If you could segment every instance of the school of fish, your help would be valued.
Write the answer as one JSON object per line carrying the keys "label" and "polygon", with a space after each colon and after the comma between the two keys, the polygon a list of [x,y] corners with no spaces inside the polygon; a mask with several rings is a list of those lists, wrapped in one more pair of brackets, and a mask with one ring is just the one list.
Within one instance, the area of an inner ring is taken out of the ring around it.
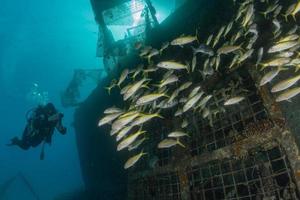
{"label": "school of fish", "polygon": [[[300,55],[298,51],[300,47],[299,29],[297,23],[297,17],[300,13],[300,1],[296,1],[287,7],[281,4],[284,0],[233,0],[236,7],[236,15],[216,32],[206,36],[199,35],[197,30],[194,34],[180,36],[162,44],[161,48],[154,48],[149,46],[139,45],[138,55],[141,60],[141,64],[131,69],[123,69],[118,80],[113,80],[110,86],[106,87],[109,92],[117,87],[124,100],[124,108],[111,107],[106,109],[103,116],[99,121],[98,126],[111,125],[111,135],[116,137],[118,151],[126,149],[130,151],[137,151],[126,163],[123,168],[127,169],[133,166],[147,154],[142,147],[153,135],[151,127],[159,125],[169,118],[175,118],[182,122],[177,127],[161,134],[166,136],[158,142],[157,148],[162,149],[178,146],[184,148],[186,139],[191,136],[188,130],[190,122],[188,116],[192,113],[197,113],[204,119],[212,121],[214,117],[232,106],[236,106],[247,100],[246,91],[239,91],[233,84],[225,88],[226,93],[221,104],[218,108],[212,109],[209,104],[215,99],[215,91],[207,91],[203,85],[211,77],[216,74],[221,74],[228,76],[241,68],[252,68],[248,70],[256,70],[261,78],[257,88],[273,82],[270,93],[276,93],[276,102],[289,101],[300,93],[299,87],[292,88],[300,79],[300,74],[296,74],[300,68]],[[170,59],[165,59],[165,54],[174,49],[179,52],[183,49],[190,49],[190,55],[185,55],[186,60]],[[259,29],[257,20],[262,18],[270,24],[272,31]],[[289,71],[290,76],[283,80],[274,82],[283,71]],[[269,42],[260,42],[259,37],[267,38]]]}

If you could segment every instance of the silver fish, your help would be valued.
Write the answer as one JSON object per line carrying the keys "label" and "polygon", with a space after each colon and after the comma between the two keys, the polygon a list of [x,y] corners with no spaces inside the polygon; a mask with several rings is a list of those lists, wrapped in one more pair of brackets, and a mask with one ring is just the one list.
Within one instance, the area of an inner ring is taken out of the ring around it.
{"label": "silver fish", "polygon": [[196,48],[192,47],[193,51],[194,54],[201,53],[209,56],[213,56],[214,54],[214,52],[212,48],[204,44],[201,44],[200,46]]}
{"label": "silver fish", "polygon": [[189,69],[186,67],[188,66],[174,61],[163,61],[157,64],[157,66],[161,68],[170,69],[178,70],[187,69],[185,70]]}
{"label": "silver fish", "polygon": [[167,43],[163,43],[161,49],[159,50],[160,54],[162,54],[164,50],[168,48],[170,44],[169,42],[165,42]]}
{"label": "silver fish", "polygon": [[143,151],[138,154],[128,159],[124,166],[124,169],[127,169],[131,167],[137,163],[141,158],[143,156],[147,154],[148,153],[144,153]]}
{"label": "silver fish", "polygon": [[213,36],[213,34],[211,34],[208,38],[206,42],[206,45],[209,45],[211,43]]}
{"label": "silver fish", "polygon": [[152,57],[160,54],[160,51],[156,49],[152,49],[149,53],[147,57],[148,59],[148,63],[150,63]]}
{"label": "silver fish", "polygon": [[293,56],[294,54],[294,52],[292,51],[284,51],[286,52],[282,52],[277,55],[277,57],[285,58],[289,58]]}
{"label": "silver fish", "polygon": [[284,80],[278,83],[274,86],[272,87],[271,92],[273,93],[281,91],[287,89],[292,86],[300,80],[300,75],[298,75],[298,76],[290,78],[286,80]]}
{"label": "silver fish", "polygon": [[140,57],[144,57],[145,56],[151,51],[152,47],[148,46],[144,47],[141,51],[139,55]]}
{"label": "silver fish", "polygon": [[129,99],[131,97],[142,87],[145,82],[149,80],[149,79],[144,78],[144,79],[141,80],[135,83],[130,87],[128,89],[125,93],[123,98],[125,101]]}
{"label": "silver fish", "polygon": [[147,132],[140,130],[135,133],[129,136],[119,143],[117,147],[117,151],[120,151],[126,148],[132,144],[139,136]]}
{"label": "silver fish", "polygon": [[213,47],[215,47],[217,43],[218,43],[220,39],[222,34],[224,31],[226,27],[224,26],[222,26],[219,31],[215,38],[213,45]]}
{"label": "silver fish", "polygon": [[153,119],[154,118],[162,118],[160,119],[164,118],[158,113],[153,113],[155,114],[141,114],[141,116],[134,120],[131,124],[131,126],[138,126],[142,125],[147,122]]}
{"label": "silver fish", "polygon": [[291,30],[286,34],[288,35],[292,35],[296,33],[298,29],[298,25],[296,23],[292,29],[291,27]]}
{"label": "silver fish", "polygon": [[245,98],[246,97],[236,96],[238,97],[233,97],[227,100],[227,102],[226,100],[224,104],[225,106],[237,104],[244,100]]}
{"label": "silver fish", "polygon": [[218,71],[220,64],[221,60],[220,55],[217,55],[216,58],[215,66],[215,70]]}
{"label": "silver fish", "polygon": [[193,89],[189,94],[188,99],[192,98],[193,97],[200,91],[201,87],[202,86],[197,86],[194,88]]}
{"label": "silver fish", "polygon": [[173,101],[178,97],[180,90],[179,89],[175,89],[168,100],[168,102],[172,102]]}
{"label": "silver fish", "polygon": [[183,108],[183,112],[185,112],[192,108],[200,99],[204,93],[205,92],[202,92],[198,94],[193,97],[187,101]]}
{"label": "silver fish", "polygon": [[226,45],[222,47],[217,50],[217,52],[219,55],[224,54],[228,54],[233,52],[239,49],[241,49],[241,46],[227,45]]}
{"label": "silver fish", "polygon": [[104,110],[104,114],[110,114],[119,113],[123,112],[123,110],[114,106],[109,108],[108,108]]}
{"label": "silver fish", "polygon": [[207,118],[210,114],[210,110],[206,108],[203,109],[202,117],[203,119]]}
{"label": "silver fish", "polygon": [[275,45],[271,47],[268,51],[268,53],[274,53],[290,49],[297,45],[298,43],[298,41],[288,41],[286,42],[282,42]]}
{"label": "silver fish", "polygon": [[134,113],[132,114],[124,117],[120,117],[115,121],[113,122],[112,127],[113,132],[117,132],[130,123],[141,114],[139,113]]}
{"label": "silver fish", "polygon": [[262,86],[270,82],[278,75],[281,70],[284,70],[281,68],[279,68],[275,70],[272,70],[264,75],[261,80],[260,82],[260,86]]}
{"label": "silver fish", "polygon": [[213,75],[214,74],[214,70],[212,66],[210,64],[210,59],[207,59],[204,64],[203,71],[202,70],[203,79],[205,79],[205,77],[209,75]]}
{"label": "silver fish", "polygon": [[158,106],[157,104],[157,108],[159,108],[166,109],[171,108],[177,105],[178,103],[178,101],[174,101],[176,100],[170,102],[167,100],[163,101],[162,100]]}
{"label": "silver fish", "polygon": [[264,63],[262,63],[262,69],[264,69],[266,67],[270,67],[283,66],[287,65],[289,62],[290,64],[291,58],[276,58],[271,60],[270,60]]}
{"label": "silver fish", "polygon": [[184,119],[181,125],[181,128],[186,128],[188,125],[188,121],[185,119]]}
{"label": "silver fish", "polygon": [[132,85],[128,85],[124,87],[123,87],[120,92],[121,95],[124,95],[126,92],[131,86]]}
{"label": "silver fish", "polygon": [[234,67],[238,62],[240,56],[238,54],[233,57],[235,58],[233,58],[231,63],[228,68],[230,69]]}
{"label": "silver fish", "polygon": [[130,145],[128,147],[128,151],[131,151],[136,149],[146,140],[148,139],[145,137],[144,138],[137,140]]}
{"label": "silver fish", "polygon": [[167,78],[163,80],[162,81],[158,86],[160,88],[173,83],[177,82],[179,80],[178,76],[177,76],[174,74],[171,75]]}
{"label": "silver fish", "polygon": [[274,34],[278,32],[281,28],[281,26],[280,22],[276,19],[275,19],[271,22],[275,25],[275,29]]}
{"label": "silver fish", "polygon": [[171,42],[171,45],[176,46],[182,46],[193,42],[198,40],[197,37],[198,36],[181,36],[175,39]]}
{"label": "silver fish", "polygon": [[230,22],[227,26],[225,32],[224,33],[224,37],[226,37],[228,33],[229,33],[233,26],[233,22]]}
{"label": "silver fish", "polygon": [[179,140],[178,138],[177,140],[171,139],[166,139],[162,140],[158,145],[159,150],[160,149],[174,147],[172,146],[178,145],[182,146],[184,149],[185,147]]}
{"label": "silver fish", "polygon": [[292,60],[292,61],[288,64],[292,66],[296,66],[300,65],[300,58],[296,58]]}
{"label": "silver fish", "polygon": [[262,47],[260,48],[259,48],[257,57],[256,66],[258,66],[258,65],[261,61],[263,57],[264,52],[264,48]]}
{"label": "silver fish", "polygon": [[300,10],[300,4],[299,0],[296,4],[296,5],[292,13],[291,14],[295,21],[296,21],[296,15]]}
{"label": "silver fish", "polygon": [[121,139],[127,135],[134,126],[132,125],[128,126],[127,126],[120,131],[117,135],[116,140],[117,142],[121,140]]}
{"label": "silver fish", "polygon": [[286,101],[290,101],[290,99],[298,95],[299,93],[300,95],[300,87],[295,87],[297,88],[290,89],[286,91],[281,94],[276,98],[276,102]]}
{"label": "silver fish", "polygon": [[178,89],[180,91],[182,91],[190,87],[193,83],[191,82],[186,82],[182,84]]}
{"label": "silver fish", "polygon": [[253,16],[254,10],[254,5],[252,4],[250,5],[249,6],[247,10],[247,12],[242,23],[242,26],[245,27],[247,26],[250,21],[252,16]]}
{"label": "silver fish", "polygon": [[248,29],[247,34],[250,33],[252,33],[257,36],[258,35],[257,24],[253,24],[249,27],[249,31]]}
{"label": "silver fish", "polygon": [[288,35],[280,39],[277,43],[277,44],[285,42],[294,41],[298,39],[299,37],[299,35],[297,34],[290,34],[292,35]]}
{"label": "silver fish", "polygon": [[116,119],[121,115],[122,115],[123,112],[118,112],[120,113],[116,113],[110,114],[101,119],[98,124],[99,127],[103,125],[111,122]]}
{"label": "silver fish", "polygon": [[181,131],[175,131],[170,133],[169,132],[168,137],[174,138],[185,137],[185,136],[189,137],[189,134],[186,133]]}
{"label": "silver fish", "polygon": [[273,14],[273,17],[276,18],[281,12],[283,8],[281,5],[279,6],[275,9],[275,10]]}
{"label": "silver fish", "polygon": [[202,110],[213,96],[211,95],[207,95],[209,96],[204,97],[197,106],[198,107],[196,108],[201,107]]}
{"label": "silver fish", "polygon": [[251,49],[249,50],[244,54],[240,57],[239,56],[238,63],[239,64],[243,62],[247,59],[251,57],[254,51],[254,49]]}
{"label": "silver fish", "polygon": [[153,102],[154,101],[158,100],[159,98],[164,97],[167,95],[163,93],[157,93],[155,94],[148,94],[141,97],[137,100],[136,105],[139,106],[148,104]]}
{"label": "silver fish", "polygon": [[122,73],[121,74],[120,78],[117,84],[120,88],[121,85],[127,77],[129,73],[129,70],[128,69],[124,69]]}

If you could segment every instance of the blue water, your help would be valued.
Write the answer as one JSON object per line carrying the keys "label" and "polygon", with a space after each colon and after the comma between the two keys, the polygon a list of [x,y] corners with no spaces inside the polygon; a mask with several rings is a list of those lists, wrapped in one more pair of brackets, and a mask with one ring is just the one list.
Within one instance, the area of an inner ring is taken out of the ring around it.
{"label": "blue water", "polygon": [[[97,30],[89,0],[45,0],[41,1],[33,0],[22,1],[18,0],[0,0],[0,89],[1,93],[0,108],[0,123],[1,127],[0,136],[0,188],[2,183],[20,172],[25,176],[41,199],[45,200],[52,199],[59,194],[83,188],[74,132],[71,125],[73,109],[64,109],[60,103],[59,94],[67,85],[73,74],[73,70],[79,68],[87,69],[101,67],[100,62],[95,56],[95,52],[97,37]],[[64,123],[68,129],[67,135],[63,136],[57,133],[53,137],[52,147],[46,146],[46,156],[44,161],[39,161],[40,147],[25,152],[15,147],[9,147],[5,145],[13,136],[21,136],[26,122],[25,117],[25,112],[37,103],[25,97],[33,83],[37,83],[41,90],[49,92],[49,100],[54,103],[59,110],[65,114]],[[8,190],[5,200],[22,199],[34,199],[22,181],[17,179]]]}
{"label": "blue water", "polygon": [[[72,125],[74,108],[66,109],[61,106],[59,93],[65,89],[72,77],[74,69],[98,69],[103,67],[100,59],[95,57],[98,30],[89,0],[28,0],[24,1],[16,0],[0,0],[0,90],[1,94],[0,107],[0,200],[17,200],[23,199],[28,200],[35,199],[20,177],[16,178],[6,192],[5,199],[1,199],[1,184],[20,173],[24,175],[41,200],[49,200],[61,194],[79,190],[84,187],[82,179],[74,131]],[[37,101],[27,97],[34,83],[39,85],[39,91],[48,93],[50,102],[54,103],[59,110],[65,114],[64,124],[68,129],[67,135],[63,136],[57,133],[53,137],[52,146],[46,146],[46,156],[44,161],[39,160],[41,147],[24,151],[16,147],[7,147],[6,145],[12,137],[21,136],[26,122],[25,114],[30,109],[38,105]],[[156,0],[153,5],[157,7],[158,18],[160,22],[175,9],[173,0],[166,3]],[[121,40],[127,27],[111,27],[116,38]],[[87,87],[82,93],[89,94],[91,88]]]}

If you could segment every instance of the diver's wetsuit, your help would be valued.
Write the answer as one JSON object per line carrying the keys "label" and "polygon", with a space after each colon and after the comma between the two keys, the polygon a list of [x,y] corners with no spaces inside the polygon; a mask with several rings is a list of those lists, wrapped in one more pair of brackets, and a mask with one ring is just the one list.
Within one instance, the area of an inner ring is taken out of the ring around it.
{"label": "diver's wetsuit", "polygon": [[28,122],[23,132],[23,135],[21,140],[16,137],[11,140],[13,142],[9,145],[16,145],[25,150],[29,149],[31,147],[36,147],[44,141],[49,144],[51,144],[53,132],[56,128],[61,134],[66,134],[66,128],[62,124],[63,113],[58,113],[52,103],[50,103],[45,106],[40,106],[34,111],[32,116],[28,120]]}

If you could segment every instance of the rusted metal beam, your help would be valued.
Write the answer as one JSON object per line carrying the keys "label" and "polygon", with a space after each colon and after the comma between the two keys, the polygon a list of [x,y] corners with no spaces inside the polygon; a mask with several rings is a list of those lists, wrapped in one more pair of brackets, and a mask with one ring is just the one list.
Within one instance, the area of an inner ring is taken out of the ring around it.
{"label": "rusted metal beam", "polygon": [[[278,142],[279,141],[286,152],[288,160],[290,161],[291,167],[293,171],[293,174],[296,180],[297,186],[299,189],[300,187],[300,160],[299,149],[296,138],[295,137],[295,133],[292,133],[290,129],[287,125],[286,120],[281,109],[279,105],[275,100],[275,99],[267,87],[268,86],[264,86],[262,87],[257,87],[259,93],[262,98],[264,106],[265,106],[269,113],[271,118],[274,122],[281,123],[282,123],[283,127],[282,128],[282,137],[277,138]],[[257,71],[257,70],[252,69],[251,65],[249,65],[248,70],[252,78],[256,84],[258,86],[260,81],[262,77]]]}

